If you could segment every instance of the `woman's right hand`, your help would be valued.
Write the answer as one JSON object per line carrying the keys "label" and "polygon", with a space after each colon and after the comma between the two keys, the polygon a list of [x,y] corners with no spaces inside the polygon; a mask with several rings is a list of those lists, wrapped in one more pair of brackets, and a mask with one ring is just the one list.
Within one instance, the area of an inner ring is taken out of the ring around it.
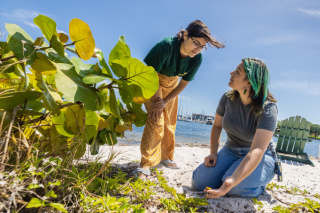
{"label": "woman's right hand", "polygon": [[217,159],[217,154],[214,153],[209,155],[204,159],[205,166],[210,167],[214,167],[216,165]]}

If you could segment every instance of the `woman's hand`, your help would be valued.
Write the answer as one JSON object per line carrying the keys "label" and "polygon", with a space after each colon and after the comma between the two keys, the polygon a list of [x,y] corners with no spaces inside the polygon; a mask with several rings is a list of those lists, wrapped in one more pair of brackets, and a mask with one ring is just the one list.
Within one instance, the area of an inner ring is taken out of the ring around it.
{"label": "woman's hand", "polygon": [[217,154],[211,154],[204,159],[205,166],[210,167],[214,167],[216,165],[217,159]]}
{"label": "woman's hand", "polygon": [[151,118],[155,120],[157,122],[160,120],[163,110],[152,110],[150,114]]}
{"label": "woman's hand", "polygon": [[166,104],[164,100],[165,99],[163,99],[160,97],[157,98],[159,99],[155,100],[157,101],[153,103],[151,108],[152,112],[154,110],[163,110],[165,108]]}
{"label": "woman's hand", "polygon": [[227,194],[234,186],[234,181],[232,177],[227,177],[226,179],[219,189],[206,189],[203,191],[209,193],[204,197],[211,198],[218,198]]}

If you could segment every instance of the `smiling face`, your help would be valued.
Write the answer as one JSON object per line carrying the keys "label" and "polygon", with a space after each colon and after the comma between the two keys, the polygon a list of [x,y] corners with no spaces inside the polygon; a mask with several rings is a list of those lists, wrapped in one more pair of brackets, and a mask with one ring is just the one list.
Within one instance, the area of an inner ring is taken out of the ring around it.
{"label": "smiling face", "polygon": [[180,51],[183,58],[189,57],[193,58],[196,55],[203,51],[206,47],[207,42],[206,42],[205,38],[201,37],[188,37],[188,33],[189,32],[185,31],[184,36],[184,40],[181,45]]}
{"label": "smiling face", "polygon": [[249,91],[250,85],[250,84],[247,78],[247,76],[244,67],[243,62],[242,62],[237,66],[236,70],[232,71],[230,74],[231,76],[230,81],[228,85],[234,90],[236,90],[240,93],[246,89],[248,89]]}

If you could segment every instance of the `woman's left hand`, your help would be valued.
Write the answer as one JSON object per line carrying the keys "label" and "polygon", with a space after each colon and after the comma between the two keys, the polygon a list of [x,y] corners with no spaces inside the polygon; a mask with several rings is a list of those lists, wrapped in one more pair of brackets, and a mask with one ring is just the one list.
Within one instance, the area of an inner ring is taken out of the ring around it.
{"label": "woman's left hand", "polygon": [[166,104],[164,100],[165,99],[160,98],[159,96],[157,100],[157,101],[152,104],[151,110],[161,110],[165,108]]}
{"label": "woman's left hand", "polygon": [[209,193],[204,197],[211,198],[218,198],[227,194],[234,186],[234,180],[230,177],[228,177],[223,183],[219,189],[206,189],[203,191]]}

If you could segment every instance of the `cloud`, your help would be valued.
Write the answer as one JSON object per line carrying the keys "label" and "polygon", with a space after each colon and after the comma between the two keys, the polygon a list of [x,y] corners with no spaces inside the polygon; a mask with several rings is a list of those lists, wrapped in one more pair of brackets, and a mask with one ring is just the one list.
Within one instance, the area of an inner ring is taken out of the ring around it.
{"label": "cloud", "polygon": [[33,23],[32,23],[28,21],[23,22],[27,25],[31,26],[33,28],[40,28],[38,26]]}
{"label": "cloud", "polygon": [[320,10],[314,9],[306,9],[300,8],[299,11],[305,14],[307,14],[314,17],[320,18]]}
{"label": "cloud", "polygon": [[65,31],[57,29],[57,33],[63,33],[67,35],[67,33]]}
{"label": "cloud", "polygon": [[316,95],[320,96],[320,82],[314,82],[307,80],[303,81],[299,80],[287,79],[282,79],[271,83],[271,88],[274,89],[288,90],[293,91],[297,91],[306,94],[312,95]]}
{"label": "cloud", "polygon": [[179,99],[186,100],[193,100],[191,98],[184,96],[178,96]]}
{"label": "cloud", "polygon": [[303,39],[304,38],[300,35],[294,34],[290,35],[272,35],[267,37],[259,38],[254,41],[254,43],[257,43],[265,45],[272,45],[282,43],[296,41]]}
{"label": "cloud", "polygon": [[4,12],[0,14],[2,15],[14,18],[24,19],[28,19],[32,18],[32,19],[37,16],[39,15],[39,13],[35,11],[31,10],[17,9],[19,10],[15,10],[10,13],[4,13]]}

